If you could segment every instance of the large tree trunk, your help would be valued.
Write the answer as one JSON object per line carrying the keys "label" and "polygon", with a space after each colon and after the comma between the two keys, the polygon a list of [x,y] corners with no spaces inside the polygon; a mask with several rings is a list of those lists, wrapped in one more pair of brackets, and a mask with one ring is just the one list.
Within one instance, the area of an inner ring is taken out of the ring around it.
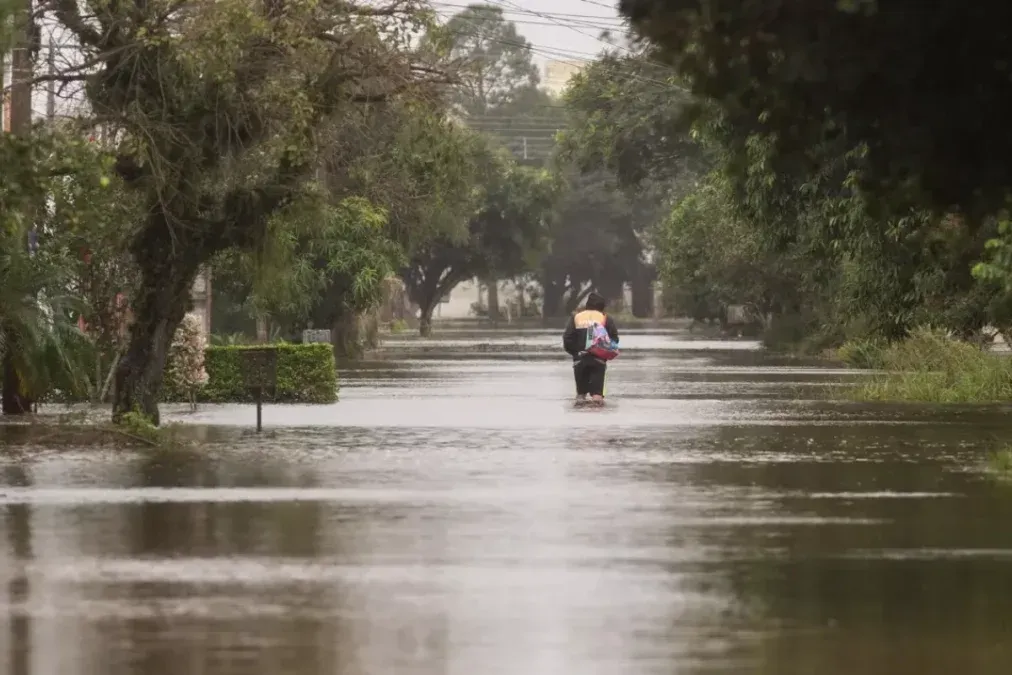
{"label": "large tree trunk", "polygon": [[598,292],[603,296],[606,301],[608,310],[613,313],[619,313],[625,311],[625,303],[624,282],[620,280],[610,279],[600,283],[598,286]]}
{"label": "large tree trunk", "polygon": [[632,299],[632,312],[635,317],[640,318],[651,318],[654,314],[654,290],[651,282],[648,277],[641,275],[636,275],[631,283]]}
{"label": "large tree trunk", "polygon": [[[31,53],[29,48],[34,39],[35,22],[25,21],[23,25],[17,32],[11,63],[12,69],[12,77],[9,95],[10,133],[25,138],[31,133],[32,119],[32,93],[33,63]],[[14,351],[17,347],[8,339],[3,364],[2,410],[4,414],[23,414],[31,411],[32,401],[22,395],[23,385],[14,365]],[[32,7],[30,0],[22,0],[17,5],[27,15],[31,13]],[[33,213],[24,214],[26,221],[31,222]],[[0,104],[0,111],[5,107]],[[0,124],[1,131],[4,124]]]}
{"label": "large tree trunk", "polygon": [[420,306],[419,315],[419,335],[422,337],[427,338],[431,336],[432,332],[432,315],[434,307],[434,304],[430,304]]}
{"label": "large tree trunk", "polygon": [[352,312],[343,312],[334,319],[331,331],[332,343],[337,358],[358,358],[362,356],[365,349],[377,347],[379,342],[378,327],[378,315],[376,310],[362,314],[356,314]]}
{"label": "large tree trunk", "polygon": [[556,278],[544,273],[539,281],[542,287],[543,294],[542,309],[542,317],[545,319],[551,319],[561,317],[563,313],[562,309],[563,305],[565,278]]}
{"label": "large tree trunk", "polygon": [[192,288],[199,266],[198,261],[154,259],[158,253],[152,250],[145,260],[138,260],[142,271],[141,286],[135,303],[128,347],[116,370],[114,394],[113,419],[117,422],[124,413],[138,411],[150,418],[157,425],[160,421],[158,405],[166,360],[173,336],[190,305]]}
{"label": "large tree trunk", "polygon": [[487,291],[487,302],[488,316],[494,326],[498,326],[498,321],[500,317],[498,291],[498,282],[494,277],[490,277],[485,280]]}
{"label": "large tree trunk", "polygon": [[331,341],[336,358],[354,358],[358,356],[360,351],[359,324],[355,315],[342,312],[335,317],[331,326]]}
{"label": "large tree trunk", "polygon": [[18,415],[31,412],[33,403],[31,399],[23,395],[21,379],[16,371],[13,354],[14,345],[9,340],[3,360],[2,413],[10,415]]}

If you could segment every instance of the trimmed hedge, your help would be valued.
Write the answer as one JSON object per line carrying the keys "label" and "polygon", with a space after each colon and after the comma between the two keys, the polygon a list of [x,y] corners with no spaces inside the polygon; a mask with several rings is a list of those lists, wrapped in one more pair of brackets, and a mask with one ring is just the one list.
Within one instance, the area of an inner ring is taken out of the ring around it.
{"label": "trimmed hedge", "polygon": [[[332,346],[324,343],[307,344],[282,344],[266,345],[277,351],[277,384],[274,397],[265,397],[265,401],[280,403],[331,403],[336,401],[338,388],[336,364]],[[205,367],[209,377],[208,384],[199,391],[198,400],[204,402],[222,403],[235,402],[252,402],[252,397],[244,384],[241,352],[248,349],[265,347],[262,345],[236,345],[232,346],[212,346],[207,348],[205,354]],[[165,391],[165,401],[183,401],[186,397],[174,392]]]}

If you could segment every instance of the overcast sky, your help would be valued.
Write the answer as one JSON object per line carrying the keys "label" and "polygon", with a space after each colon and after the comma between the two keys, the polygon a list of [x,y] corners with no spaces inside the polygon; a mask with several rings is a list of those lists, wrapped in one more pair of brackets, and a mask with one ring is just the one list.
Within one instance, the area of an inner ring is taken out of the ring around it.
{"label": "overcast sky", "polygon": [[[615,0],[484,0],[487,4],[500,6],[504,11],[506,18],[515,22],[518,29],[532,45],[532,52],[537,63],[542,64],[548,59],[571,60],[589,60],[608,45],[598,37],[605,28],[621,29]],[[435,0],[431,3],[444,18],[448,18],[471,3],[466,0]]]}

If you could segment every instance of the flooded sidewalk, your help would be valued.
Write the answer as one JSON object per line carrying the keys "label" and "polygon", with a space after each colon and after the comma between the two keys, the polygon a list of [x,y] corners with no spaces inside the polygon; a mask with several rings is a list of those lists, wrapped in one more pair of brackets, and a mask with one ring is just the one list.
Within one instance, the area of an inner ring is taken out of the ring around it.
{"label": "flooded sidewalk", "polygon": [[838,390],[861,375],[821,364],[771,357],[749,342],[713,342],[671,332],[623,332],[624,353],[609,370],[605,409],[573,409],[572,373],[555,333],[449,333],[435,340],[393,339],[373,358],[341,373],[341,402],[331,406],[265,406],[263,435],[254,434],[251,406],[166,407],[166,420],[184,422],[200,442],[201,452],[182,454],[40,448],[0,457],[0,674],[163,675],[609,675],[734,674],[863,675],[1002,674],[1012,673],[1012,627],[1007,619],[1012,549],[1012,490],[993,483],[980,471],[986,449],[1012,438],[1004,410],[856,405],[839,400]]}

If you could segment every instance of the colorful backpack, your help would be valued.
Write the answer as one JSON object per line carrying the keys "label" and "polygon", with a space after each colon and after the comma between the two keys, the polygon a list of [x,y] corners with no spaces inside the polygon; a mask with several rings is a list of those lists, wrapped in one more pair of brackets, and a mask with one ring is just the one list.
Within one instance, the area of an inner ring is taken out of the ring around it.
{"label": "colorful backpack", "polygon": [[615,358],[619,355],[618,343],[612,341],[610,336],[605,326],[597,322],[593,322],[586,328],[586,342],[585,351],[592,356],[603,361],[608,361]]}

